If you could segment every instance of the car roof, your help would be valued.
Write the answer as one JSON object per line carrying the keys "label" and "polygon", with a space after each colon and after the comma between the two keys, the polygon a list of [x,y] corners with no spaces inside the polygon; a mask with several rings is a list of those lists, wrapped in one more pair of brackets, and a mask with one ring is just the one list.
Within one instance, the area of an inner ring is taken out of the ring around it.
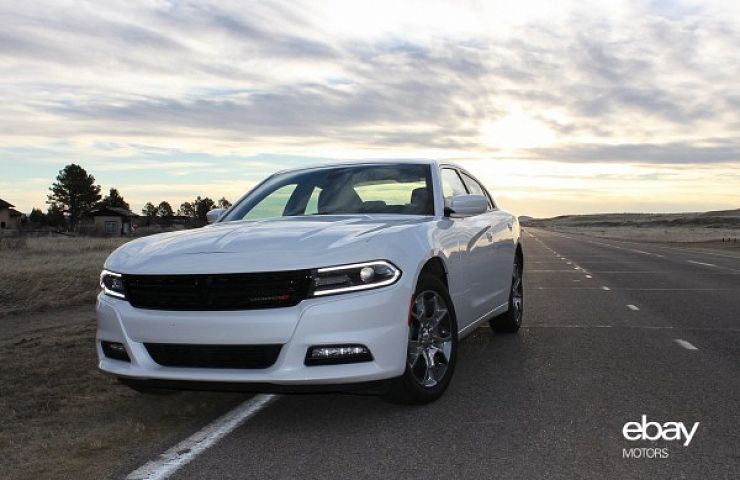
{"label": "car roof", "polygon": [[[305,170],[340,167],[345,166],[380,165],[404,164],[407,165],[429,165],[433,167],[439,166],[441,162],[430,159],[374,159],[370,160],[342,161],[332,161],[316,164],[280,170],[274,174],[280,174]],[[453,164],[444,161],[444,165],[451,165],[460,168]]]}

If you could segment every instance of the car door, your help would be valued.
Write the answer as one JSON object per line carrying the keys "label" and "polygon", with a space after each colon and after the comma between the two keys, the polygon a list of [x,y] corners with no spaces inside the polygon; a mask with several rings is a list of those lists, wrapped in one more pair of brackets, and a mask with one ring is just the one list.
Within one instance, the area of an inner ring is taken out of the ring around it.
{"label": "car door", "polygon": [[489,207],[486,213],[478,216],[481,223],[480,228],[486,228],[485,236],[487,241],[486,246],[481,248],[481,252],[486,258],[480,260],[480,265],[485,265],[486,270],[483,274],[481,300],[486,304],[489,311],[507,303],[509,294],[515,247],[512,240],[513,219],[511,215],[496,208],[493,198],[480,182],[467,172],[461,171],[461,176],[468,190],[472,194],[484,195],[489,200]]}
{"label": "car door", "polygon": [[[488,276],[493,265],[491,258],[491,240],[488,234],[490,227],[490,221],[485,214],[464,216],[452,215],[448,217],[459,243],[464,284],[466,288],[461,293],[460,298],[456,299],[456,308],[458,315],[458,326],[461,330],[490,311],[493,300],[491,296],[490,281]],[[453,196],[462,195],[469,193],[457,169],[450,167],[442,167],[441,172],[442,188],[446,208]]]}

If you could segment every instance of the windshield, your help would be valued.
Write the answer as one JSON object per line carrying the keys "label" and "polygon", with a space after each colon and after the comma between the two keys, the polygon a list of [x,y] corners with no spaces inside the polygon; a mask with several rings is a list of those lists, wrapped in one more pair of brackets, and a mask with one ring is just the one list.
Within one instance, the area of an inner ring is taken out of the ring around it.
{"label": "windshield", "polygon": [[350,214],[394,214],[433,215],[431,169],[429,165],[411,164],[381,164],[377,165],[366,165],[327,167],[280,174],[268,179],[231,209],[221,221],[247,220],[287,216]]}

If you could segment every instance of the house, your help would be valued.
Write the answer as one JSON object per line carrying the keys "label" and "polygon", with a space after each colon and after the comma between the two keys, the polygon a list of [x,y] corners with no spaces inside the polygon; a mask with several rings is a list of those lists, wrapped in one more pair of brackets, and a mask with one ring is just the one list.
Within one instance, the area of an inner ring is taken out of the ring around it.
{"label": "house", "polygon": [[113,236],[130,235],[138,225],[139,216],[124,208],[118,207],[106,207],[108,206],[94,209],[87,212],[84,215],[83,223],[95,233],[100,235]]}
{"label": "house", "polygon": [[140,225],[145,226],[160,225],[158,226],[166,227],[181,226],[187,228],[193,223],[193,217],[182,215],[172,215],[170,216],[151,216],[141,217]]}
{"label": "house", "polygon": [[8,202],[0,199],[0,235],[7,234],[12,234],[17,233],[21,218],[22,213],[14,209],[14,206]]}

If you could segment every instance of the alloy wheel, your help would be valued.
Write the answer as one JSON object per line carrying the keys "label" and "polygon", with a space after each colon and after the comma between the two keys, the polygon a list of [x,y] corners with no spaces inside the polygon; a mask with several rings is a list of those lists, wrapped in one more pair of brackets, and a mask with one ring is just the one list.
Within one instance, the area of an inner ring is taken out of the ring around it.
{"label": "alloy wheel", "polygon": [[453,335],[449,310],[445,299],[438,293],[432,290],[427,290],[420,293],[415,297],[411,307],[410,318],[410,328],[407,361],[414,378],[420,385],[427,388],[433,387],[442,381],[448,369],[453,347]]}
{"label": "alloy wheel", "polygon": [[514,320],[517,325],[521,324],[523,312],[523,292],[522,269],[521,261],[517,255],[515,262],[513,272],[511,296],[511,306],[513,309],[513,314]]}

